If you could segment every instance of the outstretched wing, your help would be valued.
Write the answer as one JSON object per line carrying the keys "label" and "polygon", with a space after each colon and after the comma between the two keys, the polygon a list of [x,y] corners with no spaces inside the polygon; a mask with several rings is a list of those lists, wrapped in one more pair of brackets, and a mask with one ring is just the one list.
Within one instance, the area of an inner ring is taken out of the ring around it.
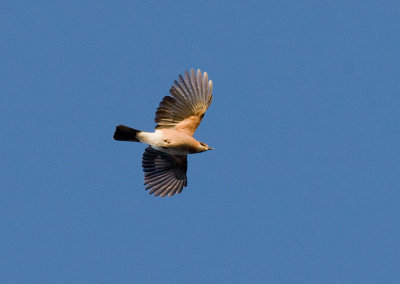
{"label": "outstretched wing", "polygon": [[149,146],[145,150],[143,155],[142,164],[144,173],[145,185],[147,185],[146,190],[150,189],[150,194],[154,194],[156,196],[160,195],[163,197],[167,195],[171,196],[182,191],[183,187],[187,186],[187,179],[186,175],[187,169],[187,155],[172,155],[156,150]]}
{"label": "outstretched wing", "polygon": [[208,76],[206,72],[204,72],[203,76],[199,68],[197,71],[197,75],[193,69],[191,69],[190,74],[185,70],[185,77],[179,76],[178,82],[175,80],[173,85],[170,90],[170,96],[165,96],[159,106],[156,112],[155,122],[157,123],[156,129],[165,128],[173,128],[192,136],[199,125],[205,113],[212,101],[212,81],[208,80]]}

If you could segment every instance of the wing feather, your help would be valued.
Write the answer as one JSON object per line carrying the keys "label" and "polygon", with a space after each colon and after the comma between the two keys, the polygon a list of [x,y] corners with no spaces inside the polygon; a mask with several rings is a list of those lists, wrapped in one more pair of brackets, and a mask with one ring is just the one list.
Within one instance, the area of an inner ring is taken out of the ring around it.
{"label": "wing feather", "polygon": [[[169,191],[170,193],[171,189],[175,188],[179,182],[179,180],[173,180],[167,184],[161,188],[160,187],[161,191],[161,197],[165,197],[168,193]],[[155,196],[157,194],[156,192]]]}
{"label": "wing feather", "polygon": [[178,184],[168,192],[168,196],[171,196],[175,194],[179,189],[182,190],[184,181],[182,180],[180,180]]}
{"label": "wing feather", "polygon": [[171,87],[169,96],[165,96],[159,106],[156,112],[155,122],[157,123],[156,129],[165,128],[173,128],[192,136],[200,123],[205,113],[212,101],[212,81],[208,79],[208,75],[205,71],[203,75],[199,69],[196,73],[192,68],[189,72],[185,71],[184,76],[179,75],[177,80],[174,81],[174,85]]}
{"label": "wing feather", "polygon": [[171,180],[162,187],[163,189],[162,194],[161,192],[161,197],[165,197],[171,189],[173,185],[174,184],[178,182],[178,180],[174,179],[172,180]]}
{"label": "wing feather", "polygon": [[187,181],[186,173],[187,171],[187,155],[173,155],[156,150],[149,146],[145,150],[142,161],[142,165],[144,173],[144,184],[147,185],[145,189],[150,190],[149,193],[156,196],[160,195],[163,197],[167,195],[171,196],[178,192],[182,191],[184,184],[186,187]]}

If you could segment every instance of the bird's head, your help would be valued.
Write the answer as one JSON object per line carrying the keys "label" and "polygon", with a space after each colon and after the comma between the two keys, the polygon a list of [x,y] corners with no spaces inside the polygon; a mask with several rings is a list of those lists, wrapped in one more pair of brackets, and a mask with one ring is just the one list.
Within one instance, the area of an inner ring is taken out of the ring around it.
{"label": "bird's head", "polygon": [[209,150],[214,150],[214,148],[210,147],[206,144],[202,142],[199,142],[199,150],[200,148],[202,153],[203,152]]}

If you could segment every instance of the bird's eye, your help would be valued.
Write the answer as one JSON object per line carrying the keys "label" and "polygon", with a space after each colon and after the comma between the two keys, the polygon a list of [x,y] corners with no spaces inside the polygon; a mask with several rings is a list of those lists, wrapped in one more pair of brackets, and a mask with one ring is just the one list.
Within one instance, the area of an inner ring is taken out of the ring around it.
{"label": "bird's eye", "polygon": [[199,143],[203,146],[206,146],[206,144],[202,142]]}

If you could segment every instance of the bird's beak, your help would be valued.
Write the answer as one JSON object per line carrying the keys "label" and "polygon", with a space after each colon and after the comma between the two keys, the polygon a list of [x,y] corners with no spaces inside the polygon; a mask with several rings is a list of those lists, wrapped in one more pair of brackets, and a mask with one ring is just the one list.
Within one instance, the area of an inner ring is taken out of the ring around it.
{"label": "bird's beak", "polygon": [[208,149],[206,150],[214,150],[214,148],[208,146]]}

